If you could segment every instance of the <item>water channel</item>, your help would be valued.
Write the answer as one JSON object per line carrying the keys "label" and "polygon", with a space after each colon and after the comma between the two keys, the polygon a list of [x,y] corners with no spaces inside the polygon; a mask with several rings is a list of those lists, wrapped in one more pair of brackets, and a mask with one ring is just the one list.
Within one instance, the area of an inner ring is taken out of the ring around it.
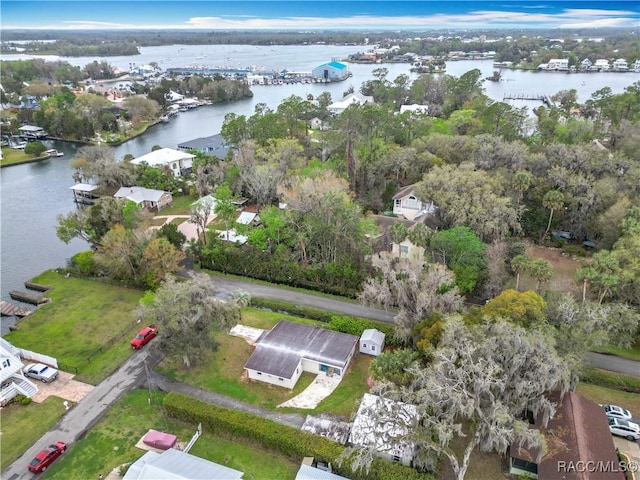
{"label": "water channel", "polygon": [[[75,240],[66,246],[55,235],[56,216],[76,209],[69,186],[73,185],[71,164],[79,146],[72,143],[47,141],[48,146],[64,152],[65,156],[39,162],[3,168],[0,175],[0,299],[9,300],[8,292],[13,289],[24,290],[23,282],[47,269],[64,266],[71,256],[88,247],[83,241]],[[257,103],[263,103],[274,110],[282,100],[292,95],[316,97],[324,91],[330,92],[333,100],[338,100],[351,85],[357,90],[363,82],[371,79],[372,70],[382,66],[389,70],[388,78],[392,80],[402,73],[409,74],[409,64],[362,65],[350,64],[351,78],[336,84],[299,84],[276,86],[252,86],[254,97],[237,102],[208,106],[181,113],[168,123],[154,126],[143,135],[115,148],[116,157],[121,158],[128,153],[138,156],[149,152],[154,144],[176,149],[178,143],[219,133],[225,115],[230,112],[250,116]],[[112,65],[127,69],[134,63],[139,65],[155,61],[163,68],[197,63],[209,65],[242,66],[257,65],[272,69],[310,70],[318,64],[359,51],[365,47],[303,46],[271,47],[233,46],[175,46],[143,48],[140,56],[105,58]],[[593,92],[607,86],[616,94],[639,79],[637,73],[606,73],[570,74],[512,71],[504,71],[502,82],[484,82],[485,91],[492,99],[502,101],[504,95],[512,93],[554,94],[561,90],[576,88],[580,102],[587,100]],[[474,68],[480,69],[484,77],[493,74],[491,61],[459,61],[447,63],[447,73],[458,76]],[[81,67],[99,58],[93,58],[63,59]],[[1,335],[15,319],[2,317]],[[518,101],[513,105],[534,107],[538,104]],[[19,55],[8,55],[6,59],[33,58]]]}

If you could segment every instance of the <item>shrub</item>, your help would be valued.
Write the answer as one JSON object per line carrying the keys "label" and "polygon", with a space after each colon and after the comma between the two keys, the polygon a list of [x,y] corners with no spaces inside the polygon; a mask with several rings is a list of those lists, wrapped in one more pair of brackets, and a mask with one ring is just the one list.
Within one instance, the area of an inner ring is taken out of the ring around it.
{"label": "shrub", "polygon": [[312,307],[294,304],[289,302],[273,299],[251,297],[251,306],[267,309],[278,312],[285,313],[295,316],[325,322],[330,322],[332,317],[337,313],[330,312]]}
{"label": "shrub", "polygon": [[32,401],[32,399],[28,397],[25,397],[20,400],[20,403],[25,406],[30,404]]}
{"label": "shrub", "polygon": [[85,250],[87,251],[82,251],[72,256],[71,259],[72,264],[79,270],[81,274],[89,276],[96,274],[96,266],[95,262],[94,253],[92,250]]}
{"label": "shrub", "polygon": [[347,476],[353,480],[377,479],[382,480],[435,480],[431,476],[420,474],[415,470],[398,464],[394,464],[375,458],[368,474],[360,470],[353,472],[348,459],[339,464],[338,460],[345,448],[341,445],[318,435],[313,434],[244,412],[232,410],[209,404],[175,392],[171,392],[164,397],[163,406],[168,416],[179,421],[195,424],[202,423],[203,427],[220,432],[225,432],[233,437],[237,436],[260,444],[265,448],[274,450],[297,461],[306,456],[313,456],[319,461],[331,463],[340,475]]}
{"label": "shrub", "polygon": [[24,151],[25,154],[36,156],[40,156],[46,149],[46,147],[39,141],[33,141],[35,142],[30,142],[25,146]]}
{"label": "shrub", "polygon": [[360,337],[365,329],[376,329],[385,334],[385,345],[396,347],[403,346],[404,344],[401,340],[395,337],[394,329],[393,325],[370,320],[341,315],[332,316],[327,328],[337,331],[353,335]]}

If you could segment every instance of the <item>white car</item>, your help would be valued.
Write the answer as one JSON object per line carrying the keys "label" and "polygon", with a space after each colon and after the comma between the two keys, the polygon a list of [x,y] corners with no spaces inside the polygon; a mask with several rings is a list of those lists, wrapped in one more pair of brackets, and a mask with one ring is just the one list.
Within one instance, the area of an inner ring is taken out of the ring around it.
{"label": "white car", "polygon": [[626,420],[608,417],[609,428],[612,434],[627,438],[629,440],[635,441],[640,440],[640,426],[637,424]]}
{"label": "white car", "polygon": [[40,363],[36,363],[34,364],[29,364],[24,367],[23,372],[25,376],[39,380],[45,383],[55,380],[58,375],[58,370]]}
{"label": "white car", "polygon": [[605,404],[600,406],[602,406],[607,416],[620,419],[629,420],[632,418],[632,414],[627,410],[621,407],[615,405]]}

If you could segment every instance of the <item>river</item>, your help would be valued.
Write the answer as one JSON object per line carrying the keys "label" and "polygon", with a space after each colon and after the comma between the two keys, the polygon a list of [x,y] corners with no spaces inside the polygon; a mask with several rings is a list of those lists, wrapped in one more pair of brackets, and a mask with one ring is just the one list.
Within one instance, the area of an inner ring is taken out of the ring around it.
{"label": "river", "polygon": [[[35,163],[2,168],[0,176],[0,271],[0,299],[9,300],[8,292],[13,289],[24,290],[24,281],[47,269],[64,266],[71,256],[88,246],[78,239],[65,246],[55,235],[56,214],[64,214],[76,208],[69,187],[73,185],[71,164],[79,146],[72,143],[47,141],[48,146],[64,152],[66,156]],[[329,91],[334,101],[339,99],[351,85],[357,90],[364,81],[369,80],[373,69],[383,67],[389,70],[388,78],[392,80],[402,73],[409,74],[409,64],[393,64],[375,65],[349,64],[353,76],[343,82],[331,84],[300,84],[276,86],[252,86],[253,98],[240,101],[203,107],[179,114],[168,123],[154,126],[143,135],[115,148],[116,157],[121,158],[128,153],[138,156],[149,152],[155,144],[175,149],[178,143],[219,133],[225,115],[230,112],[250,116],[259,102],[275,109],[282,100],[294,94],[303,97]],[[309,71],[317,65],[335,58],[344,58],[350,53],[361,51],[366,47],[317,45],[271,47],[232,45],[228,46],[171,46],[142,48],[139,56],[105,58],[63,58],[74,65],[83,66],[95,60],[107,60],[111,65],[127,69],[134,63],[140,65],[155,61],[163,68],[197,63],[201,64],[245,67],[254,65],[272,69],[304,70]],[[484,82],[485,91],[492,99],[501,101],[506,93],[525,93],[551,95],[561,90],[575,88],[582,103],[594,92],[608,85],[617,94],[639,79],[635,73],[608,73],[566,74],[504,70],[502,82]],[[447,63],[447,73],[458,77],[467,71],[476,68],[481,69],[483,78],[493,73],[492,61],[459,61]],[[2,318],[1,334],[5,334],[14,318]],[[5,55],[2,59],[34,58],[20,55]],[[514,105],[523,106],[529,102],[514,102]]]}

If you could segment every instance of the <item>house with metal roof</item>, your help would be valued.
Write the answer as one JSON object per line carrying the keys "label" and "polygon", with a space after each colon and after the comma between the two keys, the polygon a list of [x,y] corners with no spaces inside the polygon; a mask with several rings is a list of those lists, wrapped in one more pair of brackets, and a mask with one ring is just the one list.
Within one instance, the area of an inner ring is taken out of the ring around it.
{"label": "house with metal roof", "polygon": [[226,159],[231,147],[225,142],[225,141],[221,134],[217,134],[211,136],[198,138],[178,144],[178,149],[185,151],[195,150],[206,154],[214,156],[220,159]]}
{"label": "house with metal roof", "polygon": [[188,175],[191,171],[193,159],[196,156],[187,152],[166,148],[162,148],[151,152],[142,156],[138,157],[130,162],[134,165],[139,165],[146,164],[151,167],[168,169],[175,176],[179,176]]}
{"label": "house with metal roof", "polygon": [[349,441],[351,445],[373,450],[377,456],[391,462],[397,462],[407,466],[411,466],[415,450],[415,445],[407,436],[418,420],[418,413],[415,405],[395,401],[365,392],[352,425]]}
{"label": "house with metal roof", "polygon": [[316,66],[312,71],[312,77],[316,79],[331,81],[342,81],[349,77],[349,71],[346,64],[336,61],[333,61]]}
{"label": "house with metal roof", "polygon": [[115,198],[124,198],[135,203],[142,208],[146,208],[153,211],[158,211],[172,204],[172,194],[169,192],[137,186],[133,186],[129,187],[121,187],[114,195]]}
{"label": "house with metal roof", "polygon": [[171,448],[160,453],[149,451],[136,461],[131,464],[122,480],[239,480],[243,478],[244,473],[176,449]]}
{"label": "house with metal roof", "polygon": [[618,459],[616,450],[605,413],[599,405],[573,392],[567,392],[562,399],[557,391],[549,400],[558,403],[555,413],[545,426],[541,418],[535,418],[535,424],[530,427],[538,429],[545,437],[546,448],[544,453],[536,449],[527,448],[517,443],[511,445],[509,451],[509,473],[547,480],[581,480],[594,479],[603,480],[624,478],[616,468],[594,470],[570,468],[571,466],[588,464],[618,467]]}
{"label": "house with metal roof", "polygon": [[340,100],[329,105],[327,108],[331,113],[336,115],[342,113],[345,109],[354,104],[363,105],[367,103],[374,103],[374,97],[361,94],[360,92],[356,92],[347,95]]}
{"label": "house with metal roof", "polygon": [[250,379],[281,386],[293,389],[303,371],[315,374],[323,374],[331,376],[343,376],[347,369],[355,352],[359,338],[355,336],[318,327],[282,320],[271,330],[263,334],[257,341],[255,350],[244,366]]}

